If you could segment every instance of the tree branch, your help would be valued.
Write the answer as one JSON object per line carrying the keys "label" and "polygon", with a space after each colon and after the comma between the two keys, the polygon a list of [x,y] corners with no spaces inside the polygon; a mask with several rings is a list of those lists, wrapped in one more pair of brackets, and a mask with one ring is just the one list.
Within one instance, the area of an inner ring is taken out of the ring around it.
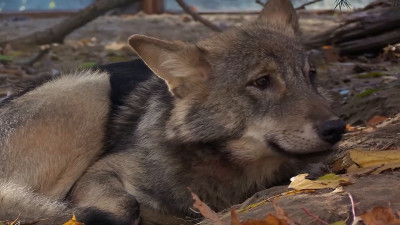
{"label": "tree branch", "polygon": [[261,0],[255,0],[255,3],[260,4],[262,6],[264,6],[265,2],[264,4]]}
{"label": "tree branch", "polygon": [[75,15],[68,18],[50,28],[46,29],[42,31],[38,31],[34,33],[8,41],[0,42],[0,47],[8,43],[12,45],[41,45],[55,43],[62,43],[65,37],[72,32],[78,28],[97,18],[99,16],[112,9],[119,7],[138,1],[138,0],[97,0],[85,8],[81,10]]}
{"label": "tree branch", "polygon": [[208,20],[202,17],[197,13],[191,9],[189,5],[188,5],[182,0],[176,0],[176,1],[184,11],[190,15],[194,20],[199,22],[211,29],[215,31],[220,32],[223,30]]}

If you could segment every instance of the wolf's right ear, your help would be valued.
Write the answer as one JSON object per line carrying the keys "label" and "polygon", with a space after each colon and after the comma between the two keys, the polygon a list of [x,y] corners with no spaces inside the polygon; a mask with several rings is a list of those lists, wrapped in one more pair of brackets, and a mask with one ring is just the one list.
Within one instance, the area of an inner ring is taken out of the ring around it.
{"label": "wolf's right ear", "polygon": [[288,25],[292,27],[296,34],[297,33],[299,32],[299,27],[298,18],[294,8],[291,2],[291,0],[268,0],[260,14],[258,20],[260,20],[266,23],[271,24],[275,24],[283,26],[287,26]]}
{"label": "wolf's right ear", "polygon": [[165,80],[171,93],[176,97],[181,98],[205,86],[205,82],[209,76],[210,66],[203,57],[203,52],[195,46],[182,43],[184,42],[169,42],[141,35],[133,35],[128,40],[130,45],[153,72],[161,78]]}

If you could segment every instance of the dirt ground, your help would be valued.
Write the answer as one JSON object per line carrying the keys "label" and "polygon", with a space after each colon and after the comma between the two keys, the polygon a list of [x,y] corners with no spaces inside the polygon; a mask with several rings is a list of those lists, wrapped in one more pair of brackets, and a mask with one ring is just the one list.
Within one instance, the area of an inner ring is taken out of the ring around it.
{"label": "dirt ground", "polygon": [[[49,51],[38,60],[32,61],[41,50],[36,46],[20,48],[9,46],[0,50],[0,83],[0,99],[12,91],[12,87],[22,81],[34,79],[41,76],[52,76],[61,72],[73,70],[77,68],[85,69],[95,65],[129,60],[137,57],[126,44],[127,38],[133,34],[143,34],[169,40],[179,40],[193,42],[213,33],[208,28],[194,21],[188,15],[147,15],[140,13],[136,15],[114,16],[103,16],[70,34],[66,39],[64,44],[55,44],[50,47]],[[342,157],[348,150],[358,148],[371,151],[380,150],[400,149],[400,59],[382,55],[373,55],[367,54],[355,57],[339,57],[329,46],[325,48],[310,50],[311,57],[317,68],[319,83],[331,94],[334,108],[338,115],[350,125],[354,126],[352,131],[345,135],[345,139],[339,147],[336,158]],[[61,21],[64,18],[46,19],[35,19],[15,18],[0,20],[0,41],[14,38],[25,34],[43,29]],[[309,13],[302,13],[300,23],[305,39],[338,24],[340,21],[341,15],[316,15]],[[399,173],[374,177],[361,181],[349,191],[357,193],[357,189],[363,186],[372,186],[360,194],[356,194],[358,198],[364,194],[369,196],[373,195],[374,191],[379,191],[384,202],[397,197],[395,209],[399,209],[398,192],[382,197],[389,187],[378,188],[373,185],[375,180],[394,183],[398,188]],[[308,207],[317,209],[326,206],[324,210],[318,212],[327,214],[327,210],[334,210],[338,204],[345,204],[332,218],[328,216],[324,219],[331,221],[345,218],[348,213],[348,198],[344,196],[330,197],[325,193],[320,193],[317,198],[326,199]],[[211,15],[205,16],[220,27],[227,27],[237,25],[256,18],[256,15]],[[308,204],[308,200],[300,197],[281,201],[287,212],[292,215],[298,215],[298,209],[289,209],[294,202],[304,202]],[[366,210],[378,203],[374,200],[367,204],[365,199],[361,205]],[[267,195],[271,195],[272,191],[267,189],[268,193],[260,194],[265,200]],[[307,224],[318,224],[306,217]],[[245,214],[244,218],[251,218],[255,213]],[[370,120],[377,116],[381,117],[377,121]],[[262,210],[273,210],[270,205]],[[257,214],[257,209],[255,214],[264,216],[265,212]],[[282,191],[284,187],[276,190]]]}

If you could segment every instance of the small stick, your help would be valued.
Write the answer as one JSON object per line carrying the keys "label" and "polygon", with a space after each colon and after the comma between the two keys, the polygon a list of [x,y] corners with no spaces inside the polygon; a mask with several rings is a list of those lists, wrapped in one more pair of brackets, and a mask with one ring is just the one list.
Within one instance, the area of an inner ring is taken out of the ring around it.
{"label": "small stick", "polygon": [[361,219],[361,218],[356,216],[355,210],[355,206],[353,198],[351,194],[349,193],[347,193],[350,199],[351,203],[353,218],[353,220],[352,225],[354,225],[358,224],[358,223]]}
{"label": "small stick", "polygon": [[27,62],[22,64],[25,64],[23,65],[31,66],[35,63],[39,61],[46,55],[50,52],[51,46],[49,45],[43,45],[45,46],[41,46],[39,52],[31,59]]}
{"label": "small stick", "polygon": [[197,13],[191,9],[189,5],[188,5],[182,0],[176,0],[176,1],[186,13],[187,13],[196,21],[198,21],[209,28],[215,31],[220,32],[222,31],[222,29],[214,24],[208,20],[202,17]]}
{"label": "small stick", "polygon": [[318,221],[326,225],[329,225],[329,223],[325,222],[327,221],[322,220],[316,216],[314,215],[309,211],[305,208],[303,207],[304,208],[300,208],[304,211],[305,211],[306,214],[312,217]]}
{"label": "small stick", "polygon": [[262,6],[264,6],[264,3],[260,0],[255,0],[255,3],[257,3],[261,5]]}

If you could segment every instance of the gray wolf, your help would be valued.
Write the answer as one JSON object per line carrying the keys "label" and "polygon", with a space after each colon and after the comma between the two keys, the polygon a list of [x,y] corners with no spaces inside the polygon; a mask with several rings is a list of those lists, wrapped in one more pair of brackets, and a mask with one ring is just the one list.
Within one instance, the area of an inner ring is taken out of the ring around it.
{"label": "gray wolf", "polygon": [[142,60],[105,66],[96,71],[88,71],[64,75],[41,84],[2,101],[0,111],[0,220],[19,218],[23,222],[42,224],[61,224],[75,214],[78,220],[87,224],[192,224],[202,218],[190,208],[193,202],[188,187],[213,209],[218,211],[243,201],[256,192],[284,181],[306,167],[309,161],[330,151],[340,139],[344,129],[344,123],[333,114],[327,102],[319,93],[304,50],[300,42],[297,16],[289,0],[269,0],[257,20],[239,27],[230,29],[193,44],[166,41],[138,35],[130,36],[129,43]]}

